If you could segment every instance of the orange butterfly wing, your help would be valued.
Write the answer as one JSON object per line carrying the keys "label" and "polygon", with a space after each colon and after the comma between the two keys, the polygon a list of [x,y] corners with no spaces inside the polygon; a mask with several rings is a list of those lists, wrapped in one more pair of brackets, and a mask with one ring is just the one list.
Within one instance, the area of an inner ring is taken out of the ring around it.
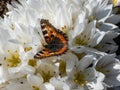
{"label": "orange butterfly wing", "polygon": [[68,50],[68,40],[66,34],[61,31],[57,29],[52,25],[50,24],[48,20],[42,19],[40,23],[41,23],[41,26],[42,32],[44,36],[45,40],[47,44],[48,45],[45,45],[43,50],[39,51],[34,57],[34,58],[39,59],[40,59],[52,56],[56,56],[60,55],[64,53]]}

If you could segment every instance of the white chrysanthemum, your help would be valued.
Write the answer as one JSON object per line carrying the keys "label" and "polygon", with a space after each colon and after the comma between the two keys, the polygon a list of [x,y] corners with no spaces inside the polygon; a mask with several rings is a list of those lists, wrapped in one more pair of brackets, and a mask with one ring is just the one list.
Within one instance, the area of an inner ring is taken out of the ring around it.
{"label": "white chrysanthemum", "polygon": [[113,53],[115,53],[117,51],[118,47],[118,46],[114,41],[114,37],[115,39],[118,35],[118,33],[112,32],[107,32],[103,39],[102,40],[95,48],[103,52],[110,53],[108,54]]}
{"label": "white chrysanthemum", "polygon": [[104,74],[100,73],[96,74],[98,75],[95,81],[93,81],[87,84],[87,87],[91,90],[106,90],[106,88],[103,84],[103,81],[105,77]]}
{"label": "white chrysanthemum", "polygon": [[[8,72],[4,73],[7,75],[9,79],[16,78],[20,77],[25,75],[26,74],[22,73],[21,69],[24,68],[25,64],[27,63],[24,58],[23,53],[24,55],[24,51],[21,51],[23,49],[19,47],[20,48],[17,49],[16,50],[14,45],[14,49],[10,48],[7,48],[9,49],[5,51],[5,54],[0,54],[4,57],[1,57],[1,60],[3,60],[3,68],[6,70],[3,70]],[[22,49],[19,51],[18,49]]]}
{"label": "white chrysanthemum", "polygon": [[72,7],[70,5],[68,8],[67,4],[66,4],[61,0],[62,1],[56,0],[47,1],[43,0],[45,1],[39,0],[35,1],[31,0],[27,0],[27,2],[22,2],[25,0],[19,1],[23,3],[24,3],[22,8],[19,7],[21,7],[20,5],[16,6],[21,9],[19,10],[12,10],[10,14],[9,12],[9,17],[10,17],[12,21],[16,22],[16,21],[20,23],[26,24],[27,23],[29,25],[34,26],[36,25],[35,21],[36,21],[40,18],[49,19],[50,22],[54,23],[54,26],[60,29],[63,29],[64,27],[67,28],[71,28],[72,24],[72,17],[71,13],[72,14],[71,10],[68,10]]}
{"label": "white chrysanthemum", "polygon": [[39,76],[32,75],[28,75],[27,78],[28,82],[31,86],[33,89],[34,90],[55,90],[54,86],[52,84],[48,83],[44,83],[44,81],[42,77],[43,76],[37,75]]}
{"label": "white chrysanthemum", "polygon": [[[118,14],[113,14],[105,21],[107,22],[115,24],[118,24],[120,21],[120,15]],[[117,11],[115,11],[115,13],[120,13]],[[119,9],[119,8],[118,7],[118,9]],[[118,29],[118,31],[119,31],[119,30]]]}
{"label": "white chrysanthemum", "polygon": [[53,85],[49,83],[45,83],[44,84],[43,79],[40,75],[36,76],[38,75],[32,75],[28,74],[26,78],[25,77],[11,80],[12,81],[8,81],[10,82],[8,83],[3,87],[5,88],[0,88],[0,90],[22,90],[20,89],[25,90],[55,90],[54,86]]}
{"label": "white chrysanthemum", "polygon": [[[87,87],[89,90],[92,90],[90,89],[89,88],[91,87],[88,88],[87,86],[87,84],[91,83],[89,82],[94,82],[94,80],[96,80],[97,73],[96,72],[94,68],[90,67],[89,67],[93,62],[95,60],[94,56],[90,55],[87,55],[84,57],[79,61],[77,61],[75,60],[74,66],[72,70],[72,71],[67,72],[67,76],[68,78],[66,82],[70,87],[71,89],[72,90],[76,89],[75,90],[87,89]],[[72,62],[70,65],[69,63],[69,66],[73,66]],[[94,86],[96,85],[92,86],[92,87],[96,87]]]}
{"label": "white chrysanthemum", "polygon": [[[26,70],[28,62],[26,61],[28,61],[26,57],[26,54],[23,47],[21,47],[23,46],[17,43],[13,43],[9,42],[9,38],[10,39],[12,38],[10,34],[9,32],[8,34],[8,30],[6,30],[2,29],[1,32],[3,33],[0,33],[1,34],[0,36],[1,36],[0,40],[1,46],[0,45],[1,50],[0,53],[1,57],[0,55],[1,59],[0,61],[1,65],[0,67],[1,69],[1,76],[0,83],[6,82],[6,81],[11,79],[18,78],[25,76],[26,73],[34,73],[35,71],[35,69],[30,67],[28,70]],[[24,73],[23,71],[24,68]]]}
{"label": "white chrysanthemum", "polygon": [[88,17],[86,18],[88,18],[90,22],[94,20],[97,20],[97,26],[96,24],[97,28],[99,28],[101,30],[107,32],[105,31],[111,30],[117,28],[117,26],[111,23],[107,23],[106,20],[108,18],[111,16],[112,9],[112,5],[110,5],[108,4],[108,0],[97,0],[99,1],[95,0],[97,1],[95,3],[94,0],[91,0],[87,2],[86,3],[84,7],[86,8],[87,11],[88,9],[87,13]]}
{"label": "white chrysanthemum", "polygon": [[96,66],[96,70],[103,73],[104,74],[106,78],[105,78],[104,82],[111,87],[112,85],[112,87],[115,86],[119,86],[120,85],[119,81],[120,83],[120,61],[117,59],[116,59],[114,55],[107,55],[103,56],[97,63]]}
{"label": "white chrysanthemum", "polygon": [[41,75],[43,79],[44,82],[49,82],[49,81],[52,77],[56,76],[58,71],[58,67],[49,63],[43,62],[42,62],[38,65],[40,66],[36,69],[36,73]]}
{"label": "white chrysanthemum", "polygon": [[[41,42],[39,41],[44,41],[40,39],[42,38],[40,36],[39,38],[38,29],[36,29],[36,28],[29,25],[30,24],[26,25],[28,24],[24,25],[23,23],[15,22],[11,20],[7,17],[5,17],[3,22],[2,20],[0,27],[2,28],[0,29],[3,30],[4,28],[4,33],[6,31],[8,33],[9,33],[6,37],[8,38],[7,41],[12,42],[12,43],[20,45],[24,48],[25,52],[29,51],[33,48],[37,48],[38,46],[41,46]],[[1,31],[1,35],[2,33],[3,31],[2,31]],[[36,46],[34,45],[37,45],[37,47]]]}
{"label": "white chrysanthemum", "polygon": [[5,90],[34,90],[32,88],[25,78],[18,78],[20,79],[11,80],[7,86],[6,84]]}
{"label": "white chrysanthemum", "polygon": [[0,60],[1,64],[1,68],[3,68],[3,72],[4,72],[3,76],[6,77],[8,78],[6,79],[10,79],[18,77],[23,76],[23,73],[20,72],[20,70],[25,63],[24,59],[22,59],[24,58],[20,56],[23,54],[22,48],[19,46],[14,46],[13,44],[7,43],[5,43],[10,45],[8,46],[9,45],[4,45],[5,48],[5,46],[8,48],[4,49],[3,48],[4,52],[2,53],[0,53],[2,55],[1,58],[1,62]]}
{"label": "white chrysanthemum", "polygon": [[[75,23],[75,26],[73,31],[71,31],[69,36],[72,38],[68,39],[74,44],[72,45],[78,46],[82,46],[80,45],[85,46],[89,46],[93,47],[97,45],[98,43],[99,45],[99,43],[102,39],[104,37],[105,33],[100,31],[96,28],[96,21],[94,21],[90,23],[88,23],[88,21],[85,17],[85,12],[81,12],[81,13],[78,17]],[[74,41],[71,41],[72,40]]]}
{"label": "white chrysanthemum", "polygon": [[55,78],[53,77],[50,81],[50,82],[55,88],[55,90],[71,90],[69,85],[67,85],[66,81],[65,83],[65,78]]}
{"label": "white chrysanthemum", "polygon": [[85,6],[86,10],[89,10],[87,12],[88,14],[87,15],[90,20],[90,21],[95,19],[99,21],[97,22],[103,22],[110,16],[112,9],[112,5],[108,5],[108,0],[103,1],[105,0],[99,0],[93,1],[95,0],[89,0],[91,1],[86,1],[85,4],[84,8]]}

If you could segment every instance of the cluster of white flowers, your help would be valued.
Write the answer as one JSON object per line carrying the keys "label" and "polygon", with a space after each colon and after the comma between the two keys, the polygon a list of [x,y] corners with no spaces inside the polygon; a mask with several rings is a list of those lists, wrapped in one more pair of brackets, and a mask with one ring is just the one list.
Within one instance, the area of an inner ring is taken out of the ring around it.
{"label": "cluster of white flowers", "polygon": [[[116,25],[120,20],[120,15],[119,11],[120,7],[120,0],[19,0],[20,3],[13,2],[12,5],[8,4],[7,6],[10,11],[4,17],[4,19],[0,19],[0,90],[106,90],[111,87],[120,86],[120,61],[116,57],[115,53],[119,46],[114,42],[114,38],[119,35],[119,29]],[[43,45],[45,41],[41,28],[40,21],[42,19],[47,19],[52,25],[66,34],[68,38],[68,50],[63,54],[59,56],[54,56],[48,57],[41,59],[35,59],[34,56],[38,51],[43,49]]]}

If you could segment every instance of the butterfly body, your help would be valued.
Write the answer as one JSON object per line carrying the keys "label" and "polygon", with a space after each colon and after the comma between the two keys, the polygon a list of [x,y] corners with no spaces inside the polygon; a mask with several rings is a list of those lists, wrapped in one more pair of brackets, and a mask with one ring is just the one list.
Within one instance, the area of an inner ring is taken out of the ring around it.
{"label": "butterfly body", "polygon": [[34,57],[34,58],[39,59],[46,58],[47,57],[56,56],[60,55],[64,53],[68,50],[68,40],[66,34],[61,31],[60,30],[55,28],[52,24],[50,24],[48,20],[42,19],[40,23],[41,23],[41,26],[42,32],[44,36],[45,40],[47,44],[47,45],[44,46],[43,50],[39,51]]}

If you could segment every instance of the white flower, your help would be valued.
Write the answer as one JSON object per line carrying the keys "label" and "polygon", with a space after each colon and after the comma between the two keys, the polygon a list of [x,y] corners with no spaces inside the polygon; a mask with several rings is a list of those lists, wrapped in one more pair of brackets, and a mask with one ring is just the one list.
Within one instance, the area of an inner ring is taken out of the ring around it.
{"label": "white flower", "polygon": [[32,75],[28,75],[27,78],[28,82],[31,86],[33,89],[34,90],[40,90],[38,89],[43,90],[55,90],[54,86],[52,84],[48,83],[44,83],[44,81],[42,77],[43,76],[38,75],[40,76]]}
{"label": "white flower", "polygon": [[4,86],[3,90],[5,89],[6,90],[22,90],[20,89],[25,90],[55,90],[53,85],[49,83],[45,83],[44,84],[43,79],[40,75],[36,76],[38,75],[32,75],[28,74],[27,77],[28,78],[23,77],[18,79],[14,79],[8,82],[10,83],[6,84],[6,86]]}
{"label": "white flower", "polygon": [[[51,78],[50,82],[55,88],[55,90],[70,90],[70,89],[69,85],[66,84],[68,83],[64,82],[66,80],[64,79],[66,78],[53,78],[55,77]],[[63,80],[64,80],[64,81],[61,81]]]}
{"label": "white flower", "polygon": [[17,50],[12,52],[11,50],[7,50],[9,51],[5,53],[7,54],[3,55],[4,56],[3,61],[4,59],[4,65],[3,63],[4,68],[7,68],[8,69],[8,73],[6,73],[7,75],[10,79],[15,78],[16,78],[20,77],[24,75],[25,74],[21,72],[21,70],[26,63],[27,62],[23,61],[25,60],[20,57],[20,53],[24,54],[21,52],[17,51]]}
{"label": "white flower", "polygon": [[[0,53],[1,57],[0,55],[1,61],[0,60],[1,66],[1,76],[4,77],[0,79],[1,80],[0,83],[6,82],[6,81],[11,79],[23,77],[26,73],[25,74],[22,70],[24,67],[24,71],[26,67],[27,68],[26,65],[28,64],[27,61],[25,52],[23,47],[19,44],[17,44],[9,42],[9,39],[11,38],[10,34],[6,33],[8,31],[6,30],[1,31],[4,33],[0,33],[1,34],[1,38],[0,40],[2,45],[0,46],[1,50]],[[34,73],[36,71],[32,68],[29,68],[29,72],[28,70],[26,71],[30,73]],[[7,37],[8,35],[9,37]],[[30,71],[31,69],[31,72]]]}
{"label": "white flower", "polygon": [[111,87],[112,85],[112,87],[115,86],[119,86],[120,85],[119,81],[120,83],[120,61],[117,59],[116,59],[114,55],[106,55],[102,57],[101,58],[97,63],[96,66],[96,70],[103,73],[105,75],[105,79],[104,82]]}
{"label": "white flower", "polygon": [[114,38],[115,38],[120,34],[110,31],[112,32],[107,32],[101,42],[96,46],[95,47],[97,50],[111,54],[109,53],[115,53],[117,51],[118,47],[119,46],[115,43]]}
{"label": "white flower", "polygon": [[7,37],[7,41],[9,41],[15,44],[22,45],[26,52],[31,50],[33,48],[38,48],[34,45],[38,45],[41,46],[41,42],[39,41],[42,41],[40,37],[39,38],[38,29],[39,29],[41,28],[37,28],[37,29],[29,25],[25,25],[22,23],[14,22],[7,17],[5,17],[3,22],[1,22],[1,27],[0,25],[1,29],[1,34],[5,33],[5,32],[10,34],[7,34],[6,39]]}
{"label": "white flower", "polygon": [[20,79],[11,80],[13,81],[9,82],[8,86],[7,84],[6,87],[5,86],[6,89],[4,90],[34,90],[32,88],[25,78],[18,78]]}
{"label": "white flower", "polygon": [[108,18],[111,16],[112,9],[112,5],[110,5],[108,4],[108,0],[96,0],[96,2],[93,0],[91,0],[87,2],[86,3],[84,7],[88,10],[87,13],[87,18],[88,18],[90,22],[94,20],[97,20],[97,25],[96,23],[97,28],[103,31],[107,32],[108,30],[112,30],[116,28],[117,28],[117,26],[111,23],[107,23],[106,20]]}
{"label": "white flower", "polygon": [[87,84],[87,87],[91,90],[106,90],[106,88],[103,83],[104,78],[105,78],[104,74],[100,73],[98,73],[97,76],[96,80]]}
{"label": "white flower", "polygon": [[[5,70],[3,66],[0,66],[0,84],[5,83],[7,80],[7,76]],[[0,62],[0,64],[1,64],[1,63]]]}
{"label": "white flower", "polygon": [[[110,16],[112,9],[112,5],[108,5],[107,2],[108,4],[108,0],[103,1],[105,0],[96,0],[94,3],[94,0],[90,0],[90,1],[85,2],[85,7],[88,11],[86,12],[90,14],[87,14],[89,18],[90,18],[94,20],[95,19],[99,21],[97,22],[103,22]],[[94,18],[92,18],[92,17],[93,17]]]}
{"label": "white flower", "polygon": [[44,82],[49,82],[49,81],[52,77],[56,76],[58,71],[58,67],[49,63],[45,62],[42,62],[38,65],[40,66],[36,69],[36,73],[41,75],[43,79]]}
{"label": "white flower", "polygon": [[100,31],[96,28],[96,21],[95,21],[88,23],[88,21],[89,20],[85,19],[85,12],[81,12],[81,13],[78,17],[76,21],[74,30],[70,32],[70,35],[68,35],[72,38],[68,39],[72,41],[69,41],[73,43],[73,45],[78,46],[82,46],[80,45],[84,46],[88,46],[93,47],[97,45],[101,41],[105,34],[104,32]]}
{"label": "white flower", "polygon": [[[9,16],[12,20],[12,21],[16,22],[30,25],[34,27],[36,24],[36,22],[34,21],[36,21],[40,18],[49,19],[50,22],[54,23],[54,26],[60,29],[65,28],[63,27],[67,28],[71,28],[72,24],[72,18],[71,13],[72,13],[69,9],[72,7],[68,7],[67,4],[63,3],[63,1],[61,0],[62,1],[54,0],[47,1],[43,0],[45,1],[39,0],[35,1],[31,0],[27,0],[26,2],[23,0],[19,1],[23,3],[24,3],[22,8],[19,7],[21,7],[20,5],[16,6],[21,9],[19,10],[12,10],[10,14],[9,12]],[[32,12],[34,13],[31,13]],[[21,18],[18,18],[19,17]]]}
{"label": "white flower", "polygon": [[[96,74],[97,76],[95,69],[91,67],[89,69],[90,64],[92,64],[95,59],[94,56],[90,55],[87,55],[84,57],[79,61],[77,61],[75,60],[74,66],[72,70],[73,71],[67,72],[67,76],[68,78],[66,82],[71,88],[71,90],[75,90],[73,89],[78,90],[84,89],[83,90],[86,88],[88,88],[90,90],[92,90],[87,87],[87,83],[88,84],[93,81],[96,80]],[[70,63],[69,65],[71,66]]]}
{"label": "white flower", "polygon": [[65,68],[66,66],[65,70],[66,68],[66,72],[71,72],[71,71],[73,68],[76,60],[78,60],[77,56],[75,54],[71,53],[68,53],[64,55],[59,59],[66,63],[65,66],[66,64]]}
{"label": "white flower", "polygon": [[[119,15],[115,14],[113,14],[105,21],[107,22],[115,24],[118,24],[120,21],[120,15],[118,14]],[[114,12],[117,13],[117,11]]]}

